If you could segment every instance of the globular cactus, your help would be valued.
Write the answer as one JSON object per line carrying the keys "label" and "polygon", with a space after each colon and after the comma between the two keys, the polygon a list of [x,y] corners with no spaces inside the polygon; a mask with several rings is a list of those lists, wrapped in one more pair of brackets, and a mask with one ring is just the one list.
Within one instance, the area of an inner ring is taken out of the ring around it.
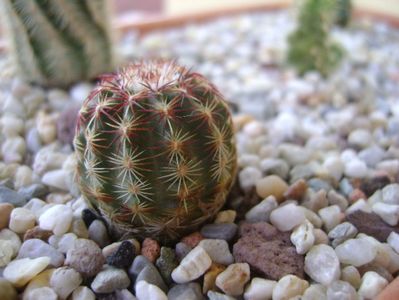
{"label": "globular cactus", "polygon": [[162,240],[172,240],[193,229],[216,214],[224,204],[235,177],[237,165],[236,152],[232,122],[227,104],[222,96],[210,82],[202,76],[172,62],[152,61],[130,65],[116,74],[106,75],[85,101],[80,111],[75,139],[75,146],[78,160],[77,180],[83,195],[93,207],[99,211],[117,231],[140,237],[152,236]]}
{"label": "globular cactus", "polygon": [[107,0],[0,0],[0,18],[3,22],[5,33],[9,40],[10,52],[16,64],[18,74],[26,80],[43,85],[65,87],[80,80],[93,78],[104,72],[112,71],[112,52],[110,39]]}

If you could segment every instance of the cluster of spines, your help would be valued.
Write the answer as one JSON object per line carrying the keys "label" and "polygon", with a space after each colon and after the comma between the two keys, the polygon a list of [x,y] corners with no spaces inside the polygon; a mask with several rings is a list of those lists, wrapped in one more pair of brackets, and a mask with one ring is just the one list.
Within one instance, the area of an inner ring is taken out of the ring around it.
{"label": "cluster of spines", "polygon": [[83,79],[90,79],[110,70],[112,66],[112,54],[107,13],[107,0],[82,0],[78,1],[58,0],[1,0],[0,5],[0,15],[3,20],[10,43],[11,52],[18,67],[19,74],[28,80],[39,84],[62,87]]}
{"label": "cluster of spines", "polygon": [[213,85],[200,75],[168,62],[157,61],[129,66],[116,75],[105,76],[83,105],[80,114],[75,142],[79,163],[78,172],[79,183],[86,198],[105,216],[125,230],[140,235],[159,235],[173,239],[184,231],[196,226],[214,215],[222,206],[235,177],[236,167],[236,152],[234,142],[232,121],[226,104],[223,98]]}

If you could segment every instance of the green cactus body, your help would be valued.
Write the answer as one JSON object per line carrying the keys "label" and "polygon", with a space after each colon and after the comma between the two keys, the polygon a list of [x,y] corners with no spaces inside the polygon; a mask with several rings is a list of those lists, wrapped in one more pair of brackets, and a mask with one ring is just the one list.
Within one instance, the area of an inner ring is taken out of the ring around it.
{"label": "green cactus body", "polygon": [[296,68],[301,75],[309,71],[317,71],[324,76],[327,76],[336,68],[343,56],[343,51],[339,44],[332,40],[330,36],[330,32],[335,19],[336,5],[335,0],[304,0],[300,12],[298,20],[298,27],[288,38],[289,45],[288,58],[288,62]]}
{"label": "green cactus body", "polygon": [[0,0],[0,15],[3,20],[10,46],[11,53],[15,61],[19,75],[31,82],[44,85],[65,87],[80,80],[91,79],[102,73],[112,70],[112,53],[107,14],[107,0]]}
{"label": "green cactus body", "polygon": [[213,85],[205,78],[173,63],[157,61],[130,65],[117,74],[105,76],[85,102],[80,112],[75,139],[75,146],[78,160],[77,181],[85,198],[117,229],[139,237],[151,236],[170,241],[193,229],[216,214],[223,205],[236,175],[236,152],[232,122],[227,103]]}

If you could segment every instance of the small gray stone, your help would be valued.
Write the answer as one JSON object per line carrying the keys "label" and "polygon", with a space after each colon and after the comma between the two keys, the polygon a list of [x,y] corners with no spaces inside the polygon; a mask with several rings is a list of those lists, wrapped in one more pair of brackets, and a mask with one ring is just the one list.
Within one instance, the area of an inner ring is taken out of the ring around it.
{"label": "small gray stone", "polygon": [[340,181],[339,188],[343,195],[348,196],[351,194],[354,188],[353,187],[349,180],[346,178],[344,178]]}
{"label": "small gray stone", "polygon": [[399,204],[399,184],[395,183],[394,184],[390,184],[386,186],[382,189],[382,200],[384,203],[391,204]]}
{"label": "small gray stone", "polygon": [[109,244],[110,242],[108,234],[107,229],[103,222],[99,220],[94,220],[91,224],[88,229],[89,234],[89,238],[94,241],[102,248]]}
{"label": "small gray stone", "polygon": [[164,280],[168,285],[172,283],[171,273],[178,265],[178,264],[174,250],[168,247],[161,247],[160,256],[156,261],[156,265],[160,273]]}
{"label": "small gray stone", "polygon": [[27,200],[24,196],[11,189],[4,186],[0,186],[0,203],[9,203],[15,206],[16,207],[20,207],[26,204]]}
{"label": "small gray stone", "polygon": [[336,226],[328,233],[328,237],[333,240],[332,245],[334,248],[348,239],[355,237],[358,232],[358,231],[355,226],[348,222],[344,222]]}
{"label": "small gray stone", "polygon": [[210,224],[203,226],[201,230],[201,234],[206,238],[217,239],[222,239],[228,241],[232,240],[235,235],[236,235],[238,227],[237,224],[233,223],[223,223],[221,224]]}
{"label": "small gray stone", "polygon": [[46,196],[49,192],[48,188],[44,185],[39,183],[37,184],[33,184],[29,186],[20,188],[18,191],[18,193],[22,196],[28,201],[33,198],[42,198]]}
{"label": "small gray stone", "polygon": [[28,150],[33,153],[37,153],[41,148],[42,147],[42,143],[37,129],[38,128],[34,127],[27,132],[26,137],[26,141]]}
{"label": "small gray stone", "polygon": [[251,223],[262,222],[267,222],[269,221],[269,217],[272,210],[278,207],[278,204],[274,196],[269,196],[258,204],[250,209],[245,215],[246,222],[247,221]]}
{"label": "small gray stone", "polygon": [[167,295],[168,299],[179,300],[202,300],[204,299],[202,295],[201,288],[200,284],[192,282],[193,283],[181,284],[175,285],[174,287],[170,289]]}
{"label": "small gray stone", "polygon": [[307,183],[309,187],[313,189],[315,191],[324,190],[327,192],[331,190],[332,188],[331,184],[326,181],[319,178],[311,178]]}
{"label": "small gray stone", "polygon": [[287,178],[289,170],[289,166],[288,165],[284,160],[280,159],[267,158],[267,159],[262,160],[260,163],[260,167],[264,174],[265,175],[277,175],[282,178]]}
{"label": "small gray stone", "polygon": [[193,249],[190,246],[183,242],[180,242],[176,244],[175,249],[175,253],[178,260],[180,261]]}
{"label": "small gray stone", "polygon": [[142,255],[137,255],[139,256],[136,256],[133,262],[128,271],[129,276],[131,277],[133,281],[135,281],[140,272],[147,266],[148,266],[153,264],[148,260],[148,258]]}
{"label": "small gray stone", "polygon": [[317,213],[319,210],[327,206],[328,206],[328,201],[326,191],[322,189],[317,192],[316,192],[312,189],[308,188],[306,193],[304,199],[301,204],[305,207]]}
{"label": "small gray stone", "polygon": [[371,146],[359,152],[358,157],[366,163],[368,167],[374,168],[380,161],[384,159],[385,153],[385,152],[381,147],[377,146]]}
{"label": "small gray stone", "polygon": [[300,179],[302,179],[306,180],[314,176],[315,174],[314,170],[313,169],[310,165],[306,164],[302,165],[297,165],[293,168],[290,171],[290,182],[292,183]]}
{"label": "small gray stone", "polygon": [[136,300],[136,297],[127,289],[121,289],[123,290],[119,290],[115,291],[115,294],[116,300]]}
{"label": "small gray stone", "polygon": [[340,207],[341,211],[345,211],[349,204],[347,199],[343,196],[334,190],[332,189],[328,192],[327,197],[329,205],[336,205]]}
{"label": "small gray stone", "polygon": [[96,276],[91,284],[92,290],[97,293],[111,293],[115,291],[120,289],[124,289],[128,287],[130,283],[130,279],[124,270],[108,266],[105,266]]}
{"label": "small gray stone", "polygon": [[136,279],[136,283],[142,280],[143,280],[158,287],[166,293],[168,289],[160,274],[157,269],[153,264],[148,264],[150,265],[145,266],[138,275]]}
{"label": "small gray stone", "polygon": [[212,261],[212,262],[221,264],[225,265],[229,265],[233,263],[234,259],[229,249],[229,245],[228,244],[225,240],[219,239],[205,239],[201,241],[200,240],[199,246],[201,246],[207,253],[210,257]]}
{"label": "small gray stone", "polygon": [[84,239],[77,239],[74,243],[73,247],[68,250],[66,257],[65,264],[70,266],[76,270],[84,276],[89,277],[96,275],[101,269],[105,261],[104,257],[101,250],[96,243],[90,240]]}
{"label": "small gray stone", "polygon": [[46,256],[50,258],[50,265],[57,268],[63,265],[64,261],[64,255],[58,251],[50,245],[39,239],[29,239],[24,242],[21,247],[19,251],[17,259],[28,258],[37,258],[41,257]]}

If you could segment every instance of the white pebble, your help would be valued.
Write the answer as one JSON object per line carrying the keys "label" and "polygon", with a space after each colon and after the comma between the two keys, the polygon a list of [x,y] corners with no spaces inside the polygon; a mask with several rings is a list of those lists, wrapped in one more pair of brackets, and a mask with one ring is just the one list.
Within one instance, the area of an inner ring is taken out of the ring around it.
{"label": "white pebble", "polygon": [[345,164],[345,174],[347,177],[362,178],[366,177],[368,173],[368,169],[366,163],[358,159],[355,159],[350,161]]}
{"label": "white pebble", "polygon": [[65,254],[73,247],[75,241],[78,237],[74,233],[70,232],[71,233],[67,233],[60,236],[54,235],[49,238],[49,243],[59,251]]}
{"label": "white pebble", "polygon": [[171,275],[173,280],[177,283],[185,283],[196,279],[205,273],[207,269],[211,266],[212,262],[211,258],[209,256],[203,248],[198,246],[193,249],[184,257],[179,266],[174,269]]}
{"label": "white pebble", "polygon": [[338,280],[329,285],[327,289],[327,299],[330,300],[358,300],[358,299],[356,291],[350,283],[344,281]]}
{"label": "white pebble", "polygon": [[388,224],[392,226],[396,226],[398,224],[399,218],[399,205],[392,204],[388,204],[381,202],[376,202],[372,207],[373,212],[377,214],[379,216]]}
{"label": "white pebble", "polygon": [[68,191],[68,186],[65,179],[67,178],[67,174],[64,170],[60,169],[59,170],[55,170],[51,171],[45,173],[42,178],[42,182],[47,185],[64,191]]}
{"label": "white pebble", "polygon": [[336,280],[340,278],[340,262],[333,248],[327,245],[322,244],[312,247],[306,255],[304,269],[307,274],[315,281],[327,286]]}
{"label": "white pebble", "polygon": [[35,215],[36,219],[38,219],[43,209],[47,204],[47,202],[37,198],[33,198],[27,202],[23,207],[29,210]]}
{"label": "white pebble", "polygon": [[225,240],[219,239],[205,239],[200,241],[198,245],[204,249],[214,263],[217,263],[225,265],[229,265],[233,263],[234,259],[229,249],[229,245],[228,244]]}
{"label": "white pebble", "polygon": [[302,209],[298,206],[292,203],[279,207],[272,211],[270,215],[270,219],[271,223],[281,231],[287,231],[291,230],[300,224],[304,222],[305,218],[305,215]]}
{"label": "white pebble", "polygon": [[12,210],[10,218],[9,227],[11,230],[17,233],[24,233],[29,229],[34,227],[35,225],[36,218],[34,214],[26,208],[18,207]]}
{"label": "white pebble", "polygon": [[0,231],[0,240],[3,240],[10,241],[13,248],[13,257],[17,255],[21,246],[21,241],[18,235],[13,231],[9,229],[5,228]]}
{"label": "white pebble", "polygon": [[57,235],[61,235],[65,233],[69,230],[72,221],[73,215],[72,209],[65,205],[59,204],[53,206],[48,209],[40,216],[39,220],[39,224],[41,228],[47,230],[51,230]]}
{"label": "white pebble", "polygon": [[346,264],[352,265],[358,267],[366,264],[372,261],[376,257],[377,253],[377,248],[375,244],[368,240],[363,238],[359,238],[355,239],[350,239],[339,245],[334,249],[341,263]]}
{"label": "white pebble", "polygon": [[252,167],[258,167],[260,164],[260,159],[257,155],[253,154],[244,154],[238,157],[238,165],[242,168],[251,166]]}
{"label": "white pebble", "polygon": [[225,294],[232,296],[238,296],[243,294],[245,284],[250,280],[250,266],[246,263],[235,263],[230,265],[222,272],[216,277],[216,286],[222,290]]}
{"label": "white pebble", "polygon": [[44,147],[36,154],[33,165],[33,169],[36,174],[41,175],[45,173],[47,171],[55,169],[60,169],[68,157],[66,154],[57,152],[53,145],[53,144],[48,146]]}
{"label": "white pebble", "polygon": [[394,204],[398,205],[399,203],[399,184],[395,184],[390,184],[386,186],[382,189],[382,201],[385,203],[390,204]]}
{"label": "white pebble", "polygon": [[244,295],[244,299],[247,300],[257,300],[272,299],[272,295],[273,291],[274,288],[277,283],[277,281],[270,280],[262,278],[256,277],[254,277],[251,281],[251,283],[246,287]]}
{"label": "white pebble", "polygon": [[339,157],[329,156],[331,157],[327,157],[323,164],[323,167],[327,169],[328,173],[329,174],[335,178],[336,180],[340,180],[344,172],[345,168],[345,166],[341,159]]}
{"label": "white pebble", "polygon": [[74,290],[72,294],[71,300],[95,300],[95,295],[92,291],[92,290],[85,286],[80,286]]}
{"label": "white pebble", "polygon": [[311,284],[305,291],[303,295],[300,299],[303,300],[327,300],[326,291],[327,291],[326,287],[320,284]]}
{"label": "white pebble", "polygon": [[52,274],[50,280],[50,286],[57,294],[61,299],[65,299],[81,284],[82,280],[82,276],[75,269],[67,267],[56,268]]}
{"label": "white pebble", "polygon": [[286,275],[280,279],[277,283],[273,291],[273,295],[272,296],[273,300],[284,300],[292,298],[296,296],[302,295],[305,291],[308,288],[309,284],[307,281],[300,278],[294,275]]}
{"label": "white pebble", "polygon": [[388,281],[383,277],[377,273],[372,271],[368,271],[363,275],[361,284],[359,289],[358,292],[359,295],[367,299],[373,299],[388,285]]}
{"label": "white pebble", "polygon": [[41,140],[44,144],[48,144],[52,142],[56,139],[57,135],[57,129],[54,117],[46,114],[44,112],[40,111],[37,116],[36,121],[36,125],[37,131]]}
{"label": "white pebble", "polygon": [[253,223],[263,221],[268,223],[269,219],[271,211],[278,207],[278,204],[274,196],[271,195],[250,209],[245,215],[246,222],[247,221]]}
{"label": "white pebble", "polygon": [[249,137],[253,138],[258,136],[262,134],[264,131],[264,127],[262,123],[254,120],[255,121],[251,121],[244,125],[243,129],[243,133],[244,133]]}
{"label": "white pebble", "polygon": [[314,212],[306,207],[300,206],[300,207],[303,211],[306,218],[310,223],[312,223],[315,228],[321,228],[323,223],[320,217]]}
{"label": "white pebble", "polygon": [[365,211],[363,212],[371,213],[372,211],[372,210],[368,203],[363,199],[359,199],[353,204],[347,208],[346,213],[347,214],[353,213],[354,212],[358,210]]}
{"label": "white pebble", "polygon": [[19,118],[12,115],[3,115],[3,116],[0,121],[0,122],[2,129],[2,134],[6,137],[10,137],[14,136],[23,135],[22,134],[24,130],[24,124],[23,120]]}
{"label": "white pebble", "polygon": [[398,253],[399,253],[399,234],[393,231],[392,231],[388,237],[387,240],[387,242],[391,247],[394,250]]}
{"label": "white pebble", "polygon": [[348,137],[348,142],[353,145],[356,146],[363,148],[364,148],[368,146],[372,143],[372,136],[369,131],[368,131],[364,129],[356,129],[350,133]]}
{"label": "white pebble", "polygon": [[24,156],[26,152],[26,145],[25,141],[22,137],[18,136],[14,136],[16,137],[11,137],[5,140],[2,145],[2,153],[3,159],[5,163],[21,163],[23,160]]}
{"label": "white pebble", "polygon": [[49,287],[43,286],[45,287],[41,287],[31,290],[33,291],[30,291],[27,297],[28,298],[23,300],[56,300],[59,298],[58,297],[54,290]]}
{"label": "white pebble", "polygon": [[344,216],[341,211],[341,210],[338,205],[332,205],[323,208],[318,211],[320,217],[323,222],[324,226],[325,227],[327,231],[329,231],[339,224]]}
{"label": "white pebble", "polygon": [[14,254],[14,250],[11,241],[7,240],[1,240],[0,238],[0,267],[3,267],[7,265],[11,260]]}
{"label": "white pebble", "polygon": [[15,179],[14,186],[17,191],[19,188],[28,186],[32,184],[33,182],[33,172],[31,168],[25,165],[19,167],[18,168],[15,174]]}
{"label": "white pebble", "polygon": [[262,172],[257,168],[249,166],[250,167],[246,167],[240,171],[238,175],[239,179],[240,187],[244,190],[248,190],[255,186],[257,181],[262,178]]}
{"label": "white pebble", "polygon": [[168,298],[165,294],[160,288],[155,285],[146,282],[146,281],[142,280],[135,284],[135,289],[137,300],[150,300],[148,299],[155,300],[168,300]]}
{"label": "white pebble", "polygon": [[33,259],[27,258],[15,260],[11,261],[4,270],[3,276],[15,286],[17,287],[21,287],[23,286],[48,266],[50,262],[50,257],[40,257]]}
{"label": "white pebble", "polygon": [[291,234],[290,238],[291,242],[295,245],[296,249],[297,254],[304,254],[313,246],[315,239],[315,237],[313,233],[314,227],[308,220],[305,220],[305,222],[296,227],[292,233]]}

